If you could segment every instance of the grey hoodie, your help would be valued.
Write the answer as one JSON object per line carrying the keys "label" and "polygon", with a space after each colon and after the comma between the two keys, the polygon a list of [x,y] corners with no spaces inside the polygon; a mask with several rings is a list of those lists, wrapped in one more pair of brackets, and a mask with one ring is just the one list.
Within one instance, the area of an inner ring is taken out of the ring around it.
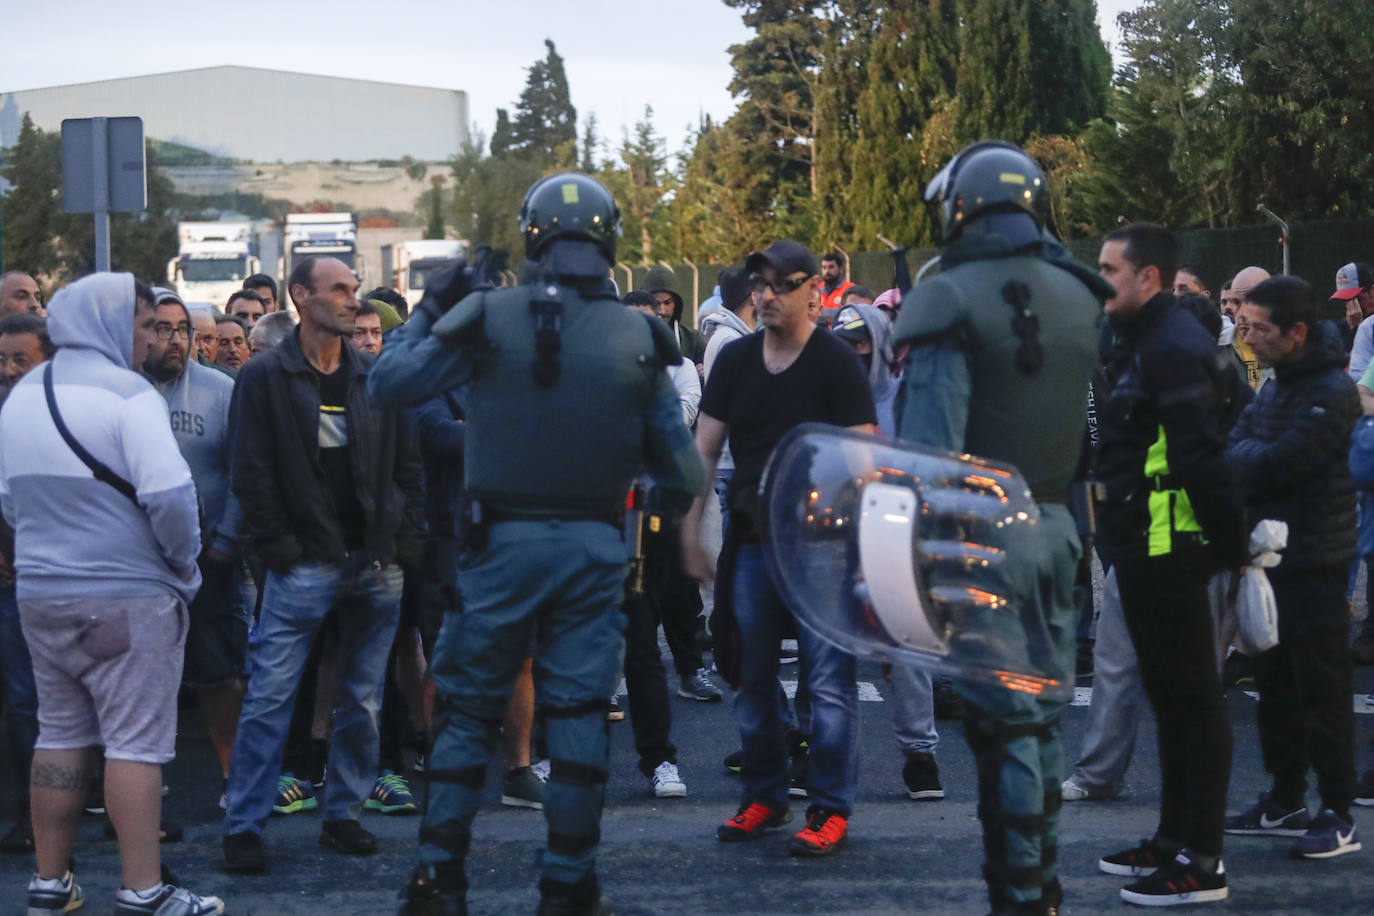
{"label": "grey hoodie", "polygon": [[877,413],[878,425],[883,433],[895,437],[896,431],[893,411],[896,394],[900,385],[900,375],[894,371],[894,353],[892,324],[882,310],[872,305],[856,304],[851,306],[859,313],[869,331],[873,347],[873,354],[869,365],[868,378]]}
{"label": "grey hoodie", "polygon": [[144,378],[132,371],[134,284],[132,275],[101,273],[84,278],[58,292],[49,306],[48,331],[59,351],[51,362],[57,405],[72,436],[94,456],[135,487],[138,505],[95,476],[60,437],[45,401],[42,369],[27,374],[14,388],[0,412],[0,508],[16,532],[15,564],[19,599],[175,594],[188,603],[201,583],[195,561],[200,551],[196,495],[189,468],[179,452],[167,419],[167,404]]}

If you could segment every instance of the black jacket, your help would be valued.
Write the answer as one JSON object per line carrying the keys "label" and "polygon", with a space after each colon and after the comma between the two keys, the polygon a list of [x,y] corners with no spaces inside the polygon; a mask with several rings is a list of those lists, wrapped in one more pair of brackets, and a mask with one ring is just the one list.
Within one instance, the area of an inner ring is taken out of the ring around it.
{"label": "black jacket", "polygon": [[[1099,548],[1106,563],[1161,555],[1158,544],[1151,545],[1151,495],[1156,491],[1184,491],[1201,533],[1173,532],[1165,553],[1202,562],[1216,569],[1243,565],[1248,539],[1239,494],[1225,460],[1227,434],[1252,393],[1220,357],[1216,343],[1193,315],[1178,307],[1172,295],[1164,291],[1148,301],[1130,323],[1119,326],[1102,360],[1106,390],[1097,392],[1100,439],[1094,457],[1094,479],[1099,485]],[[1147,459],[1163,438],[1168,474],[1147,476]]]}
{"label": "black jacket", "polygon": [[1289,527],[1288,545],[1274,573],[1279,575],[1324,567],[1345,567],[1357,555],[1356,498],[1350,475],[1348,459],[1351,432],[1362,412],[1356,386],[1344,370],[1345,355],[1341,336],[1330,323],[1317,324],[1301,358],[1295,363],[1276,366],[1274,375],[1243,413],[1230,435],[1227,459],[1241,488],[1250,523],[1269,518],[1285,521]]}
{"label": "black jacket", "polygon": [[[234,440],[231,486],[242,506],[245,529],[268,568],[282,573],[297,563],[316,561],[341,562],[347,554],[346,542],[318,450],[320,395],[318,378],[302,352],[297,331],[273,348],[260,352],[240,370],[231,409]],[[419,560],[425,530],[423,476],[411,423],[403,411],[381,407],[368,394],[365,380],[373,359],[344,343],[339,371],[350,373],[345,413],[348,433],[347,448],[357,497],[366,519],[367,551],[376,562],[413,564]]]}

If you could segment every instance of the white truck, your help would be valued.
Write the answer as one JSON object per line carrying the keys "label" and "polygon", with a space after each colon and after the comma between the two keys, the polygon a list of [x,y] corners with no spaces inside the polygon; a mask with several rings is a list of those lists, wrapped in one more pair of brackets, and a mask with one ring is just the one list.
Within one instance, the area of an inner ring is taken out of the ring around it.
{"label": "white truck", "polygon": [[364,257],[358,252],[357,227],[353,215],[346,212],[326,213],[290,213],[286,218],[280,274],[284,284],[289,283],[289,277],[296,261],[307,256],[325,256],[337,258],[350,267],[361,283],[366,283],[366,266]]}
{"label": "white truck", "polygon": [[222,309],[231,294],[241,288],[245,278],[262,270],[256,249],[253,225],[250,221],[220,221],[216,222],[178,222],[179,251],[177,256],[167,264],[167,282],[188,303],[208,303]]}
{"label": "white truck", "polygon": [[413,308],[423,297],[428,279],[468,253],[468,243],[463,240],[413,240],[382,247],[382,284],[395,288]]}

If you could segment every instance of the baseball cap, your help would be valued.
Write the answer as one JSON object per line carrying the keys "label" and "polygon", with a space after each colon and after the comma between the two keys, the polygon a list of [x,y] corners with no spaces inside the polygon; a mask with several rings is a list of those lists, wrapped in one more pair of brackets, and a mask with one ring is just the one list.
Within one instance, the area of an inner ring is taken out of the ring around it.
{"label": "baseball cap", "polygon": [[1342,266],[1338,271],[1336,277],[1336,289],[1330,298],[1334,300],[1348,300],[1354,298],[1374,284],[1374,270],[1368,264],[1361,262],[1351,262]]}
{"label": "baseball cap", "polygon": [[788,239],[780,239],[762,251],[751,254],[745,264],[746,271],[751,274],[760,273],[766,267],[772,267],[780,277],[801,271],[805,272],[808,277],[818,275],[821,269],[815,258],[807,248],[799,243]]}
{"label": "baseball cap", "polygon": [[852,307],[846,307],[841,309],[835,317],[832,327],[833,333],[845,340],[857,342],[871,339],[871,332],[861,314]]}
{"label": "baseball cap", "polygon": [[169,288],[155,286],[150,288],[153,295],[154,305],[160,305],[170,301],[186,307],[185,303],[177,293]]}

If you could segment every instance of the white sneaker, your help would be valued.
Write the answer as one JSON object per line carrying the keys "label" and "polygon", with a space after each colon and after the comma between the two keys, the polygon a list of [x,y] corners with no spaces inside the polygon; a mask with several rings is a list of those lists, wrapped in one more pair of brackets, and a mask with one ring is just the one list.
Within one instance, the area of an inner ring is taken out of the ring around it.
{"label": "white sneaker", "polygon": [[28,887],[27,916],[50,916],[57,913],[66,913],[80,908],[85,900],[81,887],[75,883],[73,874],[69,872],[60,878],[50,879],[41,879],[36,874],[32,877]]}
{"label": "white sneaker", "polygon": [[122,888],[116,895],[116,916],[128,914],[150,914],[154,916],[221,916],[225,910],[225,903],[218,897],[197,895],[184,888],[163,883],[154,894],[145,897],[127,888]]}
{"label": "white sneaker", "polygon": [[1066,802],[1087,800],[1090,794],[1087,788],[1083,786],[1072,776],[1064,780],[1061,786],[1061,794],[1062,800]]}
{"label": "white sneaker", "polygon": [[654,795],[659,798],[681,798],[687,796],[687,789],[679,774],[677,767],[674,763],[665,760],[656,767],[650,781]]}

